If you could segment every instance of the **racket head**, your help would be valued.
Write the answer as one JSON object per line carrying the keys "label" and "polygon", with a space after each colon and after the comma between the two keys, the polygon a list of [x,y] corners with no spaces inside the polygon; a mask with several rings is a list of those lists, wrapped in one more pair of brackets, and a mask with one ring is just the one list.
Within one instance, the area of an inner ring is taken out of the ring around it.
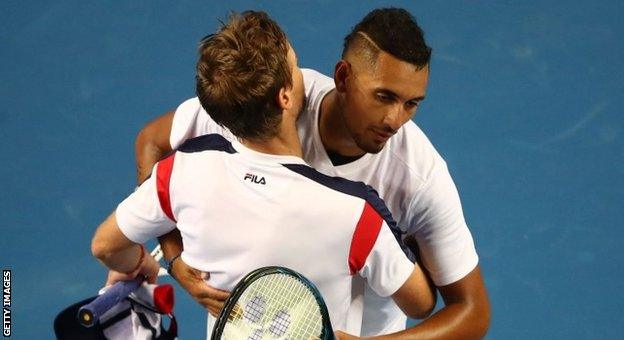
{"label": "racket head", "polygon": [[236,285],[218,317],[212,333],[211,339],[221,339],[225,340],[238,339],[252,340],[267,339],[312,339],[325,340],[334,339],[334,335],[326,305],[320,293],[314,284],[298,272],[284,267],[272,266],[256,269],[248,274]]}

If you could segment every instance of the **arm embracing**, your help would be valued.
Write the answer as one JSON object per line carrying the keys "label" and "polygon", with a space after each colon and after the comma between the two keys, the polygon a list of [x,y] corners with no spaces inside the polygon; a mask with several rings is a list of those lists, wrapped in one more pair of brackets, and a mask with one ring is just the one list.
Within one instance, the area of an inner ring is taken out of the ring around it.
{"label": "arm embracing", "polygon": [[139,184],[145,180],[150,173],[154,165],[168,154],[172,149],[169,141],[174,115],[174,111],[170,111],[147,124],[138,134],[135,143],[135,150],[137,173],[137,180]]}

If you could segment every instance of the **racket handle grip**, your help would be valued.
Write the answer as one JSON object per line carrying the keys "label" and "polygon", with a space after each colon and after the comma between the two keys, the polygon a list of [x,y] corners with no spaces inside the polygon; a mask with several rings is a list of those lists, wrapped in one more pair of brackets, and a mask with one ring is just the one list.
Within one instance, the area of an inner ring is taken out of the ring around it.
{"label": "racket handle grip", "polygon": [[114,306],[125,298],[139,287],[144,280],[141,278],[136,278],[129,281],[121,281],[116,283],[106,290],[106,292],[100,295],[91,302],[81,307],[78,312],[77,316],[81,324],[86,327],[91,327],[96,324],[101,316]]}

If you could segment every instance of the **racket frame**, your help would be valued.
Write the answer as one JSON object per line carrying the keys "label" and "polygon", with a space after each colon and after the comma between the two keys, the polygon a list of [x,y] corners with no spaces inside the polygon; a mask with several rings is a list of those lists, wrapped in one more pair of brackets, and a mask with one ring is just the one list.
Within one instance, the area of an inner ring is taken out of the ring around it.
{"label": "racket frame", "polygon": [[327,307],[319,291],[315,285],[303,275],[289,268],[277,266],[269,266],[256,269],[248,274],[239,281],[232,291],[230,296],[226,301],[215,323],[211,337],[212,340],[219,340],[228,321],[228,317],[236,305],[240,297],[253,282],[265,276],[275,274],[285,274],[296,278],[302,282],[310,290],[318,305],[322,319],[322,332],[320,340],[334,340],[335,338]]}

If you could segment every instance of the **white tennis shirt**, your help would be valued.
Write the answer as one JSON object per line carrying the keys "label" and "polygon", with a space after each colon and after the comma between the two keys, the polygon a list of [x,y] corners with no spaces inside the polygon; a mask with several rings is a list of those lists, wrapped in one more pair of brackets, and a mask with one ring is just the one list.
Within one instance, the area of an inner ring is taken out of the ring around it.
{"label": "white tennis shirt", "polygon": [[[332,176],[337,176],[366,183],[374,188],[384,200],[405,236],[413,236],[418,242],[421,263],[428,271],[435,284],[439,287],[453,283],[464,277],[476,267],[478,259],[473,240],[464,218],[458,193],[445,162],[425,135],[415,123],[409,120],[387,143],[383,150],[377,154],[368,154],[353,162],[339,166],[333,166],[321,141],[318,126],[321,101],[334,87],[333,79],[313,70],[302,68],[307,102],[297,123],[305,161],[320,172]],[[202,108],[197,98],[192,98],[181,104],[175,112],[170,138],[171,148],[176,148],[186,139],[209,133],[218,133],[230,140],[236,139],[228,130],[216,124]],[[381,298],[367,287],[364,299],[364,318],[362,328],[362,335],[384,334],[404,329],[406,318],[390,298]]]}
{"label": "white tennis shirt", "polygon": [[415,267],[402,251],[398,241],[400,234],[386,206],[371,188],[362,183],[324,175],[311,168],[301,158],[265,154],[254,151],[235,141],[231,143],[219,134],[210,134],[186,141],[177,151],[157,164],[150,178],[118,206],[116,213],[117,222],[124,235],[138,244],[178,228],[182,236],[184,249],[181,256],[187,264],[202,271],[210,272],[210,283],[217,288],[231,290],[244,275],[257,268],[267,266],[285,266],[301,273],[315,283],[326,302],[334,329],[360,334],[361,316],[354,318],[353,313],[363,313],[351,308],[355,296],[353,284],[355,274],[367,279],[368,284],[379,296],[389,296],[403,285]]}

